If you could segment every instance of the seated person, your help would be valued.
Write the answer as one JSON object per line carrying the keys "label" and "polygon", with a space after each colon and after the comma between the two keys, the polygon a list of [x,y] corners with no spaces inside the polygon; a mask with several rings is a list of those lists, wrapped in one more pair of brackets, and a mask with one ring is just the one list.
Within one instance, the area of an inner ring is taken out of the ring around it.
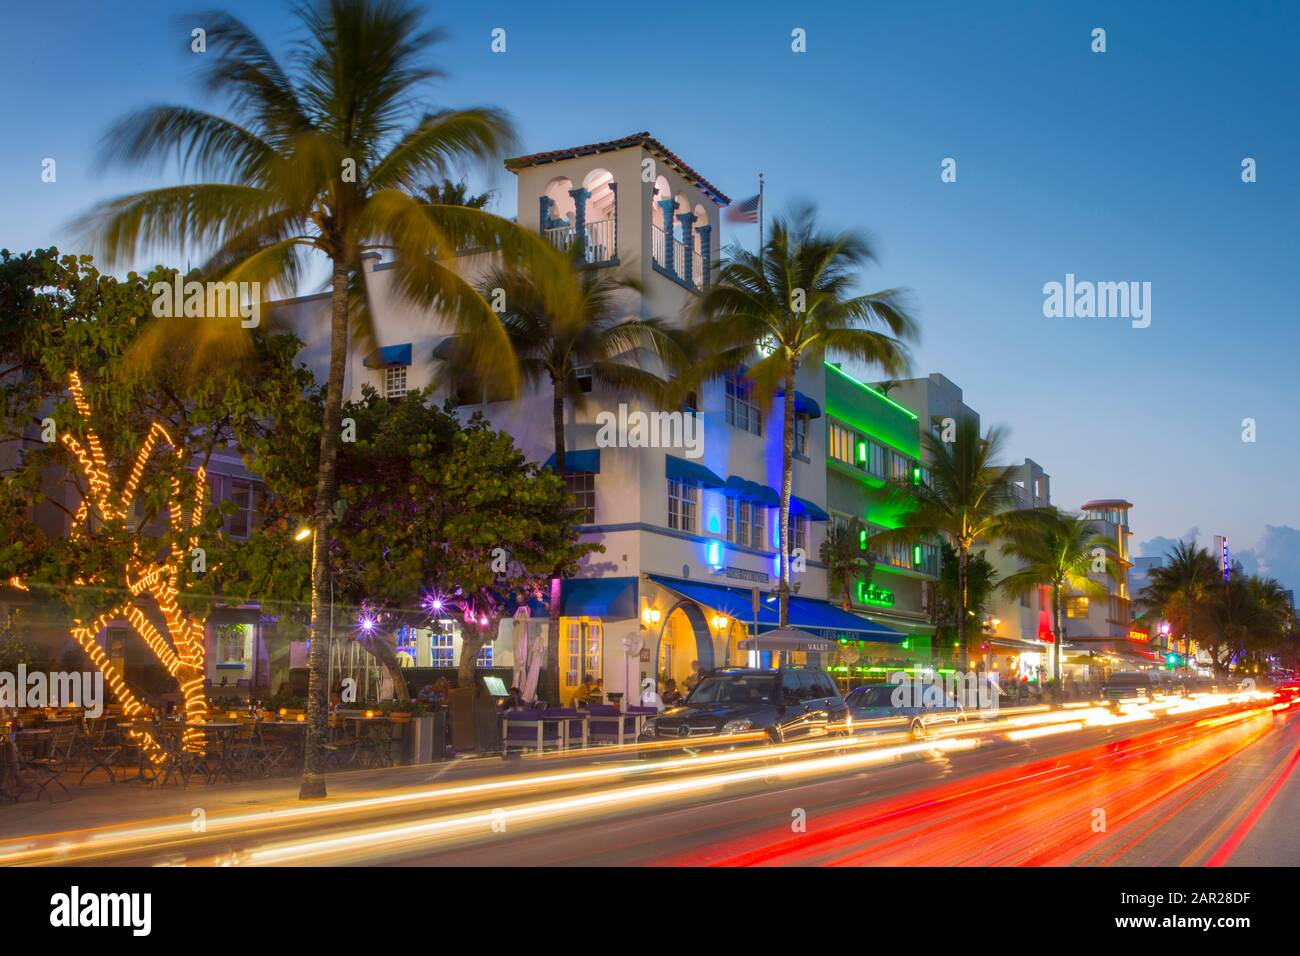
{"label": "seated person", "polygon": [[574,695],[573,701],[576,706],[580,706],[585,705],[590,702],[593,692],[597,687],[590,674],[584,674],[582,682],[578,687]]}

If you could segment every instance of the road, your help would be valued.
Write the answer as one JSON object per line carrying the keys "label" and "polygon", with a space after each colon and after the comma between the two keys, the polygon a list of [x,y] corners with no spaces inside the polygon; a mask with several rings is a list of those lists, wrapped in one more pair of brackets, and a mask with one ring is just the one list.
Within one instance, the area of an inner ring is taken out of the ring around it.
{"label": "road", "polygon": [[1099,708],[1055,712],[1031,708],[972,723],[951,734],[916,742],[903,734],[683,754],[651,754],[644,760],[622,751],[587,757],[475,761],[433,786],[380,788],[363,796],[318,803],[252,807],[211,814],[199,833],[189,817],[141,821],[0,843],[0,863],[122,865],[610,865],[679,866],[1120,865],[1300,865],[1300,833],[1290,824],[1300,812],[1300,711],[1278,708],[1262,697],[1169,702],[1115,716]]}

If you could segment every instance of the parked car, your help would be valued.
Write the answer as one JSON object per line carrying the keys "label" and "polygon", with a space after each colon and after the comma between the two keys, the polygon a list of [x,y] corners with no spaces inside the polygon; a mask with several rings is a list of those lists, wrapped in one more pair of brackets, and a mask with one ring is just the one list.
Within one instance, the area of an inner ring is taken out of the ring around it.
{"label": "parked car", "polygon": [[1113,673],[1102,685],[1101,696],[1104,702],[1115,705],[1125,702],[1145,702],[1153,699],[1157,685],[1149,672],[1135,671],[1121,671]]}
{"label": "parked car", "polygon": [[[921,700],[908,700],[910,685],[899,687],[893,683],[861,686],[851,691],[845,699],[855,731],[871,733],[896,729],[890,726],[872,726],[883,718],[898,718],[900,723],[905,722],[908,731],[917,739],[924,739],[935,727],[958,725],[968,720],[964,707],[940,688],[927,688]],[[904,692],[899,698],[894,697],[896,690]],[[896,706],[895,699],[899,701],[907,706]],[[860,722],[867,722],[866,727],[860,727]]]}
{"label": "parked car", "polygon": [[704,676],[681,705],[670,708],[646,723],[642,739],[687,741],[693,738],[762,732],[775,743],[843,732],[847,712],[844,701],[830,676],[817,669],[783,667],[775,669],[723,668]]}

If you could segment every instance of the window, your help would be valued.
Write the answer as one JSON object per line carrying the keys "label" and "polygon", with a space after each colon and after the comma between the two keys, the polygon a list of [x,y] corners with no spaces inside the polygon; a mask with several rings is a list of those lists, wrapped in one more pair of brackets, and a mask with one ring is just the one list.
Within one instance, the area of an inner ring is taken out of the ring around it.
{"label": "window", "polygon": [[264,511],[265,501],[265,489],[261,483],[244,479],[230,479],[229,484],[230,495],[229,500],[235,504],[236,511],[227,518],[227,534],[237,538],[246,538],[258,525],[258,520]]}
{"label": "window", "polygon": [[565,686],[576,687],[584,676],[589,675],[594,678],[602,678],[601,659],[602,625],[599,621],[591,622],[584,620],[569,620],[566,625],[565,666]]}
{"label": "window", "polygon": [[407,366],[402,365],[386,366],[384,373],[384,396],[389,399],[399,399],[407,395]]}
{"label": "window", "polygon": [[755,435],[762,435],[762,414],[753,397],[753,383],[747,380],[741,375],[728,374],[725,379],[725,414],[727,423]]}
{"label": "window", "polygon": [[890,455],[890,478],[893,482],[910,486],[912,482],[912,463],[910,459],[893,451]]}
{"label": "window", "polygon": [[668,479],[668,528],[675,530],[694,532],[696,528],[696,517],[698,509],[698,486],[694,481],[686,480]]}
{"label": "window", "polygon": [[573,500],[573,506],[571,512],[576,521],[583,524],[591,524],[595,522],[595,492],[594,488],[595,474],[590,472],[573,472],[565,475],[565,482],[568,492]]}
{"label": "window", "polygon": [[737,541],[736,535],[737,515],[739,507],[739,500],[735,498],[729,497],[726,500],[726,539],[733,543]]}
{"label": "window", "polygon": [[1020,595],[1019,600],[1020,607],[1028,609],[1031,607],[1030,594],[1029,592],[1025,592]]}
{"label": "window", "polygon": [[1068,597],[1066,601],[1066,614],[1067,618],[1087,618],[1089,611],[1089,598],[1085,596]]}
{"label": "window", "polygon": [[698,414],[699,406],[697,393],[694,389],[687,392],[686,396],[683,402],[682,411],[687,413]]}
{"label": "window", "polygon": [[736,540],[743,545],[748,544],[750,537],[750,533],[752,506],[751,502],[742,500],[738,504],[738,513],[737,536]]}
{"label": "window", "polygon": [[767,509],[759,503],[755,502],[752,506],[753,510],[752,533],[752,547],[759,549],[765,549],[765,514]]}
{"label": "window", "polygon": [[493,666],[493,647],[491,643],[485,643],[480,649],[477,657],[476,666],[481,668]]}
{"label": "window", "polygon": [[239,623],[232,624],[220,624],[216,627],[218,664],[241,664],[245,661],[246,634],[250,625]]}
{"label": "window", "polygon": [[794,549],[802,549],[807,555],[808,551],[808,542],[809,520],[806,515],[790,516]]}
{"label": "window", "polygon": [[807,458],[808,453],[807,442],[807,438],[809,418],[807,414],[800,413],[796,415],[794,422],[794,454]]}
{"label": "window", "polygon": [[454,650],[454,637],[451,621],[439,621],[431,633],[430,639],[431,659],[431,667],[457,667]]}
{"label": "window", "polygon": [[862,459],[861,463],[871,475],[882,478],[886,477],[886,449],[881,445],[873,441],[865,441],[866,456]]}
{"label": "window", "polygon": [[828,452],[831,458],[846,464],[856,464],[856,454],[855,449],[856,437],[854,433],[845,427],[834,422],[828,422]]}
{"label": "window", "polygon": [[588,394],[592,392],[593,384],[593,371],[591,366],[581,366],[576,368],[574,372],[579,391],[584,394]]}

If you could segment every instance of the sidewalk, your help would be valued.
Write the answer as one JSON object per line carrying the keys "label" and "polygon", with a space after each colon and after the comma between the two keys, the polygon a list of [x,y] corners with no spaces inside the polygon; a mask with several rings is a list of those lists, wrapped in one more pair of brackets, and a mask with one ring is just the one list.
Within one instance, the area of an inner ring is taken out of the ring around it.
{"label": "sidewalk", "polygon": [[[64,800],[58,791],[54,804],[44,798],[34,802],[29,795],[21,803],[0,803],[0,844],[25,836],[87,829],[169,817],[191,818],[196,809],[211,814],[253,807],[268,809],[275,804],[298,805],[298,775],[211,785],[196,781],[185,787],[174,785],[159,787],[138,783],[89,782],[84,788],[74,786],[75,776],[66,782],[73,797]],[[518,760],[503,761],[499,756],[457,758],[429,764],[326,773],[328,796],[325,802],[448,783],[453,780],[518,772],[530,763]]]}

